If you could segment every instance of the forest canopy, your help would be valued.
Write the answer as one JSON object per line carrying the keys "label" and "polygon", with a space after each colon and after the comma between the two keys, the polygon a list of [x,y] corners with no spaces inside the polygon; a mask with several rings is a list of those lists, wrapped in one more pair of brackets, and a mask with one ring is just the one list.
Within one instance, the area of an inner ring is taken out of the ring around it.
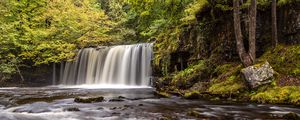
{"label": "forest canopy", "polygon": [[[213,12],[216,9],[221,9],[225,11],[232,10],[232,0],[0,0],[0,7],[0,72],[10,74],[16,72],[18,66],[29,65],[36,65],[54,63],[58,63],[62,61],[71,61],[74,57],[78,49],[86,47],[117,44],[126,44],[144,42],[154,42],[156,49],[155,64],[162,64],[161,59],[168,59],[168,54],[178,49],[181,35],[192,25],[198,22],[199,12],[209,9],[212,17],[214,17]],[[271,4],[271,0],[258,0],[258,5],[262,8]],[[283,5],[295,0],[279,0],[277,5]],[[203,19],[199,25],[206,25]],[[249,0],[241,7],[248,6]]]}

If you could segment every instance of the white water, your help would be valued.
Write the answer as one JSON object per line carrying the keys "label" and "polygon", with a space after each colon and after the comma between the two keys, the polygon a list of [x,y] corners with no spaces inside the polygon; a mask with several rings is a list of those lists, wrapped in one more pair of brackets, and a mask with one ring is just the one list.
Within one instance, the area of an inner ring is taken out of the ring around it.
{"label": "white water", "polygon": [[150,86],[151,68],[151,63],[153,51],[152,50],[152,44],[146,43],[142,43],[144,44],[127,45],[113,46],[109,47],[87,48],[81,49],[76,57],[74,62],[66,62],[61,64],[60,78],[59,83],[63,85],[86,85],[111,86],[119,87],[130,86]]}

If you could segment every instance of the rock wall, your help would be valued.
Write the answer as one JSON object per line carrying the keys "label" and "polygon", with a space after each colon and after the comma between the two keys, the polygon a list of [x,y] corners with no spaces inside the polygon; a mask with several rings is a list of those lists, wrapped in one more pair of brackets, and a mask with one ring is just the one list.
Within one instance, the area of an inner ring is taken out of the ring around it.
{"label": "rock wall", "polygon": [[[181,37],[178,50],[170,55],[171,57],[168,71],[171,73],[177,70],[185,69],[188,65],[200,60],[205,59],[209,59],[216,64],[220,63],[229,62],[239,61],[238,55],[236,51],[236,46],[234,33],[232,11],[229,10],[227,11],[215,8],[208,8],[197,14],[197,18],[198,22],[185,27],[185,29]],[[278,6],[277,11],[278,37],[281,44],[300,44],[300,1],[292,4],[288,4],[284,6]],[[257,29],[256,34],[257,39],[256,43],[257,49],[257,57],[259,57],[265,52],[268,47],[271,47],[272,43],[271,30],[271,10],[270,6],[268,7],[258,8],[257,19]],[[248,44],[247,40],[248,36],[247,24],[248,26],[247,11],[242,9],[242,14],[241,18],[242,24],[242,31],[245,45],[247,48]]]}

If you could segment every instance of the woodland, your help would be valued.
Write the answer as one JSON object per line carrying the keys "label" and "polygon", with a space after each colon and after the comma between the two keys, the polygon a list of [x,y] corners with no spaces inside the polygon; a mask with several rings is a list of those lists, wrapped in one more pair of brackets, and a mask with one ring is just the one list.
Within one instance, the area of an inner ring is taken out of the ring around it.
{"label": "woodland", "polygon": [[[156,90],[156,94],[166,97],[174,96],[180,96],[187,99],[199,99],[241,101],[249,101],[259,103],[286,104],[300,105],[300,0],[294,0],[164,0],[0,0],[0,86],[4,87],[17,86],[21,87],[50,85],[53,65],[58,65],[63,61],[73,61],[78,51],[83,48],[103,46],[123,45],[141,43],[153,43],[154,55],[152,61],[153,79],[153,86]],[[240,71],[249,66],[259,66],[267,61],[274,70],[274,76],[270,83],[251,88]]]}

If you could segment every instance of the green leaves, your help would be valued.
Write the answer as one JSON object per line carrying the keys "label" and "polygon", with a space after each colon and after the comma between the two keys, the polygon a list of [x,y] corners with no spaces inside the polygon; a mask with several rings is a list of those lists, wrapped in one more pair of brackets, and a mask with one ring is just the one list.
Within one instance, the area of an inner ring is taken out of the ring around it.
{"label": "green leaves", "polygon": [[101,9],[100,5],[97,0],[19,0],[1,0],[0,3],[0,60],[0,73],[4,73],[13,74],[16,70],[15,66],[22,64],[24,60],[35,65],[44,64],[48,64],[54,62],[59,62],[65,60],[72,60],[75,55],[77,49],[88,46],[95,46],[114,41],[116,41],[108,34],[116,24],[106,15],[105,11]]}

